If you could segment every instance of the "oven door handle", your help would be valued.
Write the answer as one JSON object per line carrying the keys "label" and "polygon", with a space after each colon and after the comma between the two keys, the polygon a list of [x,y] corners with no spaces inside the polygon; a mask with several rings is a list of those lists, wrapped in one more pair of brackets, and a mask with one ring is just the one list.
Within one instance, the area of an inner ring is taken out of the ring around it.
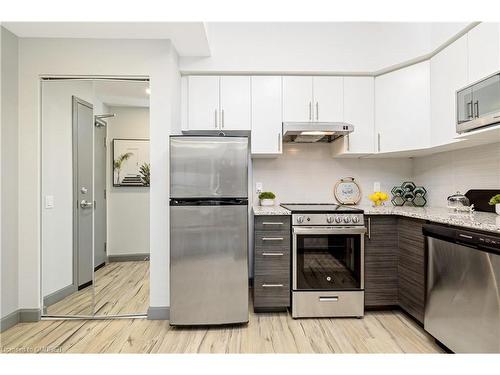
{"label": "oven door handle", "polygon": [[306,226],[302,227],[293,227],[293,234],[304,234],[313,235],[320,234],[318,235],[325,234],[365,234],[367,230],[366,227],[362,226],[326,227],[319,227]]}

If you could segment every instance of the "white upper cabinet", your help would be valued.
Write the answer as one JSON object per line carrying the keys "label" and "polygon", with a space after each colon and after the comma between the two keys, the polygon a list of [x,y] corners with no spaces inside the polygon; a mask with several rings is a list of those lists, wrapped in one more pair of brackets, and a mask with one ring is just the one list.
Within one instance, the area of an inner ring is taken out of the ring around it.
{"label": "white upper cabinet", "polygon": [[375,104],[376,144],[378,152],[391,152],[425,148],[429,147],[430,111],[430,61],[425,61],[375,78]]}
{"label": "white upper cabinet", "polygon": [[312,77],[300,76],[283,76],[283,122],[310,122],[313,118],[313,90]]}
{"label": "white upper cabinet", "polygon": [[469,64],[468,75],[468,83],[473,83],[486,77],[500,70],[500,32],[498,23],[481,23],[467,33],[468,43],[468,60]]}
{"label": "white upper cabinet", "polygon": [[343,120],[343,77],[335,77],[317,76],[313,78],[313,121],[320,122],[338,122]]}
{"label": "white upper cabinet", "polygon": [[251,130],[251,85],[249,76],[189,76],[187,79],[187,93],[182,96],[183,98],[187,97],[187,118],[183,122],[183,130],[195,131],[200,130]]}
{"label": "white upper cabinet", "polygon": [[452,142],[453,138],[457,136],[456,129],[456,91],[467,85],[468,68],[467,63],[467,36],[465,35],[459,39],[433,57],[430,62],[431,86],[431,117],[430,140],[431,146],[443,145]]}
{"label": "white upper cabinet", "polygon": [[222,76],[220,79],[220,124],[221,130],[251,130],[251,77],[247,76]]}
{"label": "white upper cabinet", "polygon": [[211,130],[218,129],[220,121],[219,108],[219,76],[189,76],[187,83],[187,91],[188,104],[187,109],[188,113],[187,124],[187,130]]}
{"label": "white upper cabinet", "polygon": [[253,156],[270,156],[282,154],[282,78],[275,76],[255,76],[251,78],[252,82],[252,107],[251,116],[252,120],[251,141],[251,152]]}

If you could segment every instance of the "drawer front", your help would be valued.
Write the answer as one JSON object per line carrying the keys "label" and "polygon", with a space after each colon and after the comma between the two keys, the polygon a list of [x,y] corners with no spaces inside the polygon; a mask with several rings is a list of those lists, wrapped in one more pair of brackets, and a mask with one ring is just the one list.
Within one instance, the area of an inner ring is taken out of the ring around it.
{"label": "drawer front", "polygon": [[263,232],[257,231],[255,233],[255,247],[266,247],[270,246],[274,247],[278,246],[285,247],[290,247],[290,233],[281,231],[267,231]]}
{"label": "drawer front", "polygon": [[254,231],[279,231],[290,232],[290,225],[291,221],[290,216],[256,216],[254,223]]}
{"label": "drawer front", "polygon": [[255,275],[254,280],[254,307],[285,307],[290,305],[290,281],[288,277],[272,275],[267,276]]}
{"label": "drawer front", "polygon": [[254,272],[256,275],[267,276],[276,276],[289,277],[290,273],[290,254],[289,249],[278,247],[255,247],[255,263]]}

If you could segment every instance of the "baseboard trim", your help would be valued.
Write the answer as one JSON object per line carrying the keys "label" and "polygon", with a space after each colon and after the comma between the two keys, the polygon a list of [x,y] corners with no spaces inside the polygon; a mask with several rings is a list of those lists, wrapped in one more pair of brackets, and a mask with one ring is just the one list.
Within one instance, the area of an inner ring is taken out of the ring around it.
{"label": "baseboard trim", "polygon": [[145,261],[149,260],[151,254],[147,253],[138,253],[136,254],[132,254],[112,255],[108,255],[108,262],[117,262],[136,261]]}
{"label": "baseboard trim", "polygon": [[170,307],[164,306],[166,307],[151,307],[151,305],[148,309],[147,315],[147,319],[150,320],[169,320],[170,314]]}
{"label": "baseboard trim", "polygon": [[4,317],[0,321],[0,332],[3,332],[19,323],[31,322],[35,322],[40,321],[41,317],[41,309],[20,309],[11,313]]}
{"label": "baseboard trim", "polygon": [[44,306],[47,307],[52,305],[58,302],[77,291],[77,289],[75,285],[69,285],[48,295],[43,299]]}

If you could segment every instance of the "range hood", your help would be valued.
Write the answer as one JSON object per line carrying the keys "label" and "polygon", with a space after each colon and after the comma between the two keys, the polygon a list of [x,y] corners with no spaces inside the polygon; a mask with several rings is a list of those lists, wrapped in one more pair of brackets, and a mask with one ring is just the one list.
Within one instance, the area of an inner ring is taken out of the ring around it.
{"label": "range hood", "polygon": [[283,122],[283,142],[290,143],[304,143],[327,142],[331,142],[336,139],[348,134],[354,131],[354,125],[342,122]]}

